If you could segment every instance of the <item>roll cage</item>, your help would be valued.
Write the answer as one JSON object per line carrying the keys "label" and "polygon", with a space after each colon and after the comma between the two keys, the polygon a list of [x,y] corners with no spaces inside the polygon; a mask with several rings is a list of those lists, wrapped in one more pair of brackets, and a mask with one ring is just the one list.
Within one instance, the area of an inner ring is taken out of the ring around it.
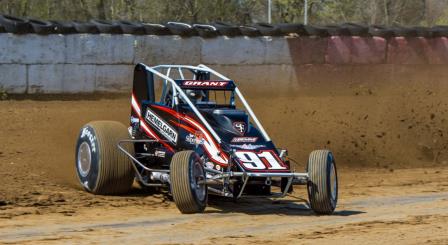
{"label": "roll cage", "polygon": [[[215,140],[220,144],[223,142],[216,132],[207,121],[195,105],[178,84],[172,75],[174,70],[176,70],[181,80],[187,79],[185,72],[187,71],[193,75],[192,80],[205,80],[209,78],[209,75],[213,75],[222,80],[230,81],[230,79],[210,68],[202,64],[197,66],[183,65],[161,65],[150,67],[142,63],[138,64],[138,66],[142,67],[147,71],[163,79],[162,100],[166,99],[168,95],[171,91],[173,100],[171,102],[173,107],[179,104],[179,98],[188,105],[201,122],[212,135]],[[265,140],[269,142],[271,139],[247,102],[236,84],[231,94],[234,93],[242,103],[250,118],[255,124],[255,125],[260,131]],[[163,70],[166,70],[166,74],[162,74]]]}

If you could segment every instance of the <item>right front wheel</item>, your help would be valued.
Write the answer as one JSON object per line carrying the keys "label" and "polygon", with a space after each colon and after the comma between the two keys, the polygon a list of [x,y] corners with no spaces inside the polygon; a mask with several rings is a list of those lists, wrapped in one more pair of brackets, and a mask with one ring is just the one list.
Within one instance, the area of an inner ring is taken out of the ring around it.
{"label": "right front wheel", "polygon": [[307,187],[310,206],[315,213],[320,214],[332,214],[336,207],[338,196],[338,181],[336,167],[333,155],[329,150],[316,150],[310,153],[307,169],[309,177]]}

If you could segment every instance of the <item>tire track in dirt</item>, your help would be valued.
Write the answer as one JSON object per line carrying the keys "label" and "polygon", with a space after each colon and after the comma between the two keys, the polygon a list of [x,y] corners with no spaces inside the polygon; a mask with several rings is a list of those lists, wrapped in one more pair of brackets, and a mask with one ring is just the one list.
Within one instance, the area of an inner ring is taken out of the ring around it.
{"label": "tire track in dirt", "polygon": [[[396,223],[418,223],[418,217],[430,217],[435,216],[448,217],[448,192],[431,194],[367,198],[342,203],[335,214],[331,216],[316,216],[302,204],[293,204],[291,199],[280,201],[274,205],[262,202],[257,198],[249,198],[234,212],[229,213],[220,211],[218,206],[209,208],[206,214],[182,215],[172,211],[162,214],[152,211],[137,218],[130,219],[126,221],[118,221],[117,216],[107,221],[81,223],[77,222],[59,222],[62,224],[48,224],[44,220],[40,226],[20,226],[20,221],[14,226],[0,228],[0,243],[12,243],[34,241],[76,241],[91,242],[105,240],[111,234],[115,234],[114,242],[120,240],[128,242],[139,241],[139,239],[150,238],[152,244],[159,243],[194,243],[208,241],[218,241],[220,237],[236,237],[257,238],[268,237],[274,235],[280,237],[284,234],[291,239],[297,231],[304,232],[324,227],[326,232],[339,226],[367,226],[371,224],[381,224],[388,225]],[[205,231],[203,225],[213,223],[213,228]],[[238,219],[237,229],[231,224]],[[247,215],[243,211],[250,211],[253,215]],[[283,210],[292,210],[291,215]]]}
{"label": "tire track in dirt", "polygon": [[[373,93],[352,94],[350,89],[342,93],[325,89],[321,93],[293,94],[289,96],[265,97],[258,94],[249,97],[250,103],[278,146],[288,146],[291,157],[300,162],[295,167],[301,171],[310,151],[317,148],[330,148],[334,150],[341,175],[341,200],[336,216],[314,216],[303,203],[295,203],[290,199],[279,201],[266,201],[262,199],[243,199],[237,204],[224,200],[211,201],[205,214],[182,216],[171,202],[159,193],[141,193],[137,189],[125,196],[93,196],[81,190],[74,174],[74,146],[79,128],[90,120],[118,120],[126,124],[129,116],[129,98],[118,99],[47,101],[0,101],[0,139],[0,242],[41,243],[85,242],[106,243],[141,243],[147,241],[153,243],[187,242],[244,244],[270,242],[287,243],[300,241],[311,242],[317,239],[323,243],[333,242],[334,234],[338,235],[342,244],[347,239],[358,238],[358,244],[370,240],[378,243],[387,237],[386,243],[403,240],[384,228],[401,221],[402,236],[408,236],[407,243],[427,243],[427,239],[436,243],[447,244],[438,227],[447,228],[445,220],[447,202],[443,195],[448,196],[448,173],[446,167],[448,157],[445,115],[448,107],[443,91],[432,93],[421,90],[385,91],[373,88]],[[356,234],[350,225],[365,227],[372,225],[378,229],[371,232],[363,228]],[[434,225],[418,221],[418,217],[427,215],[434,219]],[[400,169],[400,167],[427,167],[420,169]],[[362,169],[352,169],[359,166],[369,167]],[[337,232],[338,227],[346,231]],[[440,222],[433,217],[440,217]],[[297,191],[305,191],[299,187]]]}

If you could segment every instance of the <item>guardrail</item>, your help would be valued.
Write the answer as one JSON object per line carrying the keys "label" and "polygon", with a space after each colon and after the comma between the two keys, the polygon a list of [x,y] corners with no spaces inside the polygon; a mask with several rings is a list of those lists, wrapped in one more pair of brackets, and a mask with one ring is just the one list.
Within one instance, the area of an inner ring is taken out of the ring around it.
{"label": "guardrail", "polygon": [[420,26],[412,27],[406,27],[398,26],[390,27],[374,25],[370,26],[352,23],[345,23],[338,25],[329,25],[323,26],[305,25],[298,23],[284,23],[272,25],[265,23],[258,23],[251,25],[236,25],[220,22],[216,22],[205,25],[203,24],[191,24],[176,22],[168,22],[164,24],[159,24],[127,21],[119,20],[115,21],[97,20],[91,20],[87,22],[71,21],[50,21],[22,18],[6,15],[0,15],[0,32],[6,32],[19,34],[34,33],[43,35],[54,34],[73,34],[77,33],[92,34],[121,34],[144,35],[177,35],[185,37],[198,36],[205,38],[213,38],[219,36],[226,36],[230,37],[239,36],[247,36],[251,37],[260,36],[285,36],[289,35],[325,37],[332,36],[359,36],[363,37],[374,36],[387,38],[394,37],[448,37],[448,26],[444,26],[424,27]]}
{"label": "guardrail", "polygon": [[[411,76],[408,72],[431,70],[431,74],[438,78],[446,77],[445,67],[448,63],[448,39],[445,35],[444,28],[434,28],[429,31],[406,30],[398,37],[391,36],[391,30],[376,27],[375,37],[368,33],[374,30],[352,26],[339,33],[333,26],[331,31],[298,24],[280,24],[276,26],[291,34],[287,36],[256,36],[255,29],[247,27],[242,37],[241,28],[220,23],[192,26],[171,22],[165,25],[153,24],[145,24],[147,30],[151,30],[154,35],[140,34],[118,34],[117,28],[101,21],[96,21],[83,26],[85,32],[96,28],[96,33],[76,33],[70,27],[74,23],[63,26],[65,31],[72,30],[67,34],[49,33],[45,34],[21,32],[15,33],[0,33],[0,91],[19,94],[56,93],[129,92],[132,78],[133,67],[138,63],[153,65],[167,63],[196,65],[201,63],[211,66],[235,79],[243,89],[256,87],[258,92],[283,91],[289,92],[303,89],[305,85],[318,84],[325,80],[337,80],[342,82],[378,78],[383,80],[412,79],[420,79],[421,75]],[[196,34],[186,37],[182,30],[177,30],[177,35],[172,35],[171,29],[179,27],[198,29]],[[25,31],[33,22],[36,27],[37,21],[21,20],[26,25],[15,25]],[[352,71],[363,71],[369,74],[364,77],[351,78]],[[129,33],[134,29],[123,22]],[[98,31],[96,25],[103,25],[101,29],[103,34]],[[40,28],[41,33],[49,28]],[[357,36],[347,36],[350,32]]]}

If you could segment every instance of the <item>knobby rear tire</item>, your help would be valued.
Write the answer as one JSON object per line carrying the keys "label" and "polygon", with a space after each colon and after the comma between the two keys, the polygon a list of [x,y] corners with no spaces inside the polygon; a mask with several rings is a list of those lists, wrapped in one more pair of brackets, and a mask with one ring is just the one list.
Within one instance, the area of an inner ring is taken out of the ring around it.
{"label": "knobby rear tire", "polygon": [[[131,189],[134,178],[134,172],[131,160],[122,152],[118,149],[117,144],[119,140],[128,139],[129,137],[127,128],[123,124],[112,121],[93,121],[85,125],[81,130],[77,143],[76,166],[78,177],[81,184],[87,191],[94,194],[105,195],[122,194],[127,192]],[[84,149],[90,149],[91,163],[87,173],[82,171],[79,162],[80,153],[78,154],[83,143],[89,145],[89,148],[84,145]],[[134,155],[134,150],[131,144],[123,146],[130,154]]]}

